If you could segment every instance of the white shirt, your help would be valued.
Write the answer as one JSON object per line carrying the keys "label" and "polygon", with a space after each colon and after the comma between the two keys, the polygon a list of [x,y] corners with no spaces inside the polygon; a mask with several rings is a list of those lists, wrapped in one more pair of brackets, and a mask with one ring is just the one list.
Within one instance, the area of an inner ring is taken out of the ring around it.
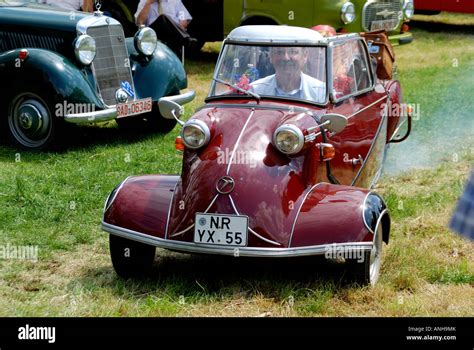
{"label": "white shirt", "polygon": [[[187,20],[191,20],[192,18],[190,14],[180,0],[160,0],[160,5],[156,2],[151,4],[150,9],[145,25],[148,26],[152,24],[159,16],[163,14],[169,16],[176,24],[180,24],[180,21]],[[140,0],[137,10],[135,14],[135,21],[137,21],[139,15],[146,4],[146,0]]]}
{"label": "white shirt", "polygon": [[80,9],[83,5],[83,0],[47,0],[42,2],[53,6],[59,7],[70,10],[80,10]]}
{"label": "white shirt", "polygon": [[321,103],[325,101],[326,97],[326,85],[319,80],[303,73],[301,73],[301,82],[299,88],[289,92],[286,92],[277,87],[275,75],[271,75],[251,83],[250,87],[250,91],[254,92],[260,95],[283,97],[287,97],[312,101]]}

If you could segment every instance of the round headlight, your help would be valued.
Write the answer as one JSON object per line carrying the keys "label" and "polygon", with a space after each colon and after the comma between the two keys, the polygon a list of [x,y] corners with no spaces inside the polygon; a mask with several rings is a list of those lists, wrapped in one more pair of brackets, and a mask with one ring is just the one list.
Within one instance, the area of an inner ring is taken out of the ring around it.
{"label": "round headlight", "polygon": [[209,128],[206,123],[200,120],[189,120],[183,127],[181,134],[185,146],[191,149],[197,149],[205,145],[209,142],[210,138],[210,132]]}
{"label": "round headlight", "polygon": [[96,54],[96,44],[95,39],[88,35],[84,34],[78,37],[75,43],[74,47],[76,58],[84,65],[90,65],[94,59]]}
{"label": "round headlight", "polygon": [[403,8],[405,18],[408,19],[412,18],[415,10],[413,0],[405,0]]}
{"label": "round headlight", "polygon": [[142,27],[136,34],[134,39],[135,47],[138,51],[144,55],[148,56],[152,55],[156,48],[158,39],[156,34],[154,30],[148,27]]}
{"label": "round headlight", "polygon": [[273,136],[273,141],[278,150],[285,154],[291,155],[297,153],[301,151],[304,145],[304,136],[302,131],[298,127],[289,124],[285,124],[277,128]]}
{"label": "round headlight", "polygon": [[346,2],[342,7],[341,12],[341,19],[344,24],[348,24],[353,23],[356,17],[355,8],[354,4],[350,2]]}

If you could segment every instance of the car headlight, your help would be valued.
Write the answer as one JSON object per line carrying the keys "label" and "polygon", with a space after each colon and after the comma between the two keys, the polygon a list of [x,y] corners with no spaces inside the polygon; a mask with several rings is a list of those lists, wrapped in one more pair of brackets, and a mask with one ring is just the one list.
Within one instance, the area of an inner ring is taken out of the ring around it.
{"label": "car headlight", "polygon": [[297,127],[288,123],[277,128],[274,133],[273,138],[273,142],[275,147],[281,152],[285,154],[290,155],[295,154],[301,151],[304,145],[304,136],[302,131]]}
{"label": "car headlight", "polygon": [[350,2],[346,2],[342,7],[341,12],[341,19],[344,24],[348,24],[353,23],[356,17],[355,8],[354,4]]}
{"label": "car headlight", "polygon": [[135,47],[137,50],[139,52],[146,56],[152,55],[156,48],[158,39],[156,34],[154,30],[148,27],[142,27],[136,34],[134,38]]}
{"label": "car headlight", "polygon": [[185,146],[191,149],[197,149],[205,145],[209,142],[210,138],[210,131],[208,125],[202,121],[194,119],[187,122],[183,127],[181,134]]}
{"label": "car headlight", "polygon": [[96,55],[96,43],[94,39],[90,35],[84,34],[79,36],[76,40],[74,47],[76,58],[84,65],[90,65],[94,59]]}
{"label": "car headlight", "polygon": [[406,19],[409,19],[413,17],[415,8],[414,9],[414,4],[413,0],[405,0],[404,3],[403,9],[404,15]]}

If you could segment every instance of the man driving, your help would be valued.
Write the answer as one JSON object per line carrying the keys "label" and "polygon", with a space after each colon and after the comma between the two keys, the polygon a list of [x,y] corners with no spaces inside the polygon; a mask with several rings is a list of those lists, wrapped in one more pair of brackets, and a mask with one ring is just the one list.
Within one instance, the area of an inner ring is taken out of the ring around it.
{"label": "man driving", "polygon": [[258,80],[250,84],[250,91],[254,92],[260,95],[295,98],[296,99],[302,99],[317,102],[324,102],[326,95],[326,84],[323,82],[304,73],[303,70],[308,60],[308,52],[307,48],[301,47],[274,47],[270,49],[270,61],[275,69],[275,74],[266,77]]}

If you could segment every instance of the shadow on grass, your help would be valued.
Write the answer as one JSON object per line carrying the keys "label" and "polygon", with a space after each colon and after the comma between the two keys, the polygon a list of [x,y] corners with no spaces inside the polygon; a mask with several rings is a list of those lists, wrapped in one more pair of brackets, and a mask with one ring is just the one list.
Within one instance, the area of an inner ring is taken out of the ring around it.
{"label": "shadow on grass", "polygon": [[437,33],[441,32],[449,34],[474,34],[474,26],[466,24],[454,24],[425,21],[413,20],[409,22],[410,28],[414,28],[422,30],[429,32]]}
{"label": "shadow on grass", "polygon": [[[291,295],[305,293],[309,290],[329,291],[331,293],[338,288],[353,286],[354,282],[343,264],[329,262],[322,257],[313,257],[282,259],[266,259],[222,257],[166,253],[158,256],[151,272],[146,278],[125,280],[117,276],[112,266],[104,268],[86,270],[81,284],[87,288],[97,288],[97,285],[110,289],[118,296],[131,299],[140,298],[145,294],[165,293],[170,298],[177,299],[182,296],[193,299],[226,298],[235,296],[236,291],[245,296],[259,295],[268,298],[285,298]],[[114,278],[104,278],[112,273]]]}
{"label": "shadow on grass", "polygon": [[52,150],[44,151],[28,151],[16,149],[5,142],[0,143],[0,161],[11,161],[12,155],[19,154],[31,154],[27,161],[41,161],[47,159],[53,154],[66,154],[72,151],[85,151],[94,147],[107,145],[114,146],[121,146],[141,142],[159,136],[164,136],[164,134],[143,129],[131,130],[122,129],[114,126],[116,122],[110,122],[97,125],[66,125],[66,129],[62,130],[62,135]]}

